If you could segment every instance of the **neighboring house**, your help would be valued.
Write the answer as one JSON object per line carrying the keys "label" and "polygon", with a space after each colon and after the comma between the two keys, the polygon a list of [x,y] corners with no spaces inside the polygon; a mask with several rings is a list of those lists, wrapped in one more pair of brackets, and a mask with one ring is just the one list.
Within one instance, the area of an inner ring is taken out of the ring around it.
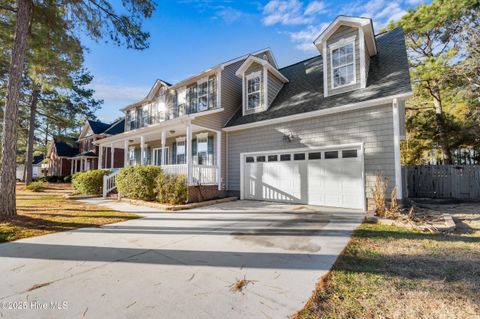
{"label": "neighboring house", "polygon": [[[49,176],[66,176],[81,171],[91,170],[99,168],[119,168],[123,167],[123,150],[108,147],[108,149],[100,148],[94,144],[94,142],[106,137],[124,132],[124,118],[109,124],[97,121],[87,120],[82,129],[78,139],[64,138],[56,137],[50,147],[48,155],[49,161]],[[102,162],[99,166],[99,153],[106,153],[102,158]]]}
{"label": "neighboring house", "polygon": [[[33,157],[32,166],[32,177],[35,178],[39,177],[42,173],[42,162],[44,159],[44,155],[42,154]],[[25,178],[25,165],[23,164],[17,164],[16,175],[16,179],[22,182]]]}
{"label": "neighboring house", "polygon": [[169,174],[186,174],[191,191],[202,184],[218,197],[226,192],[248,199],[310,204],[361,209],[366,207],[377,173],[382,172],[389,181],[389,191],[396,185],[398,198],[402,199],[402,182],[400,160],[400,141],[404,136],[405,101],[412,93],[403,31],[399,28],[374,36],[372,20],[364,18],[339,16],[314,42],[320,54],[314,57],[280,69],[270,49],[261,50],[217,65],[205,71],[174,84],[158,80],[144,99],[123,109],[126,119],[124,133],[107,137],[96,142],[101,147],[123,148],[125,165],[158,164]]}
{"label": "neighboring house", "polygon": [[[110,147],[103,147],[99,148],[94,142],[98,141],[106,137],[123,133],[125,125],[125,120],[121,119],[109,124],[98,121],[87,120],[82,129],[78,139],[79,153],[73,159],[73,173],[81,171],[91,170],[101,168],[119,168],[123,167],[123,150]],[[103,156],[102,157],[101,163],[99,163],[99,155]]]}
{"label": "neighboring house", "polygon": [[73,168],[72,165],[72,158],[78,154],[79,152],[78,144],[74,138],[66,137],[55,137],[49,147],[47,155],[48,161],[48,176],[66,176],[70,174]]}

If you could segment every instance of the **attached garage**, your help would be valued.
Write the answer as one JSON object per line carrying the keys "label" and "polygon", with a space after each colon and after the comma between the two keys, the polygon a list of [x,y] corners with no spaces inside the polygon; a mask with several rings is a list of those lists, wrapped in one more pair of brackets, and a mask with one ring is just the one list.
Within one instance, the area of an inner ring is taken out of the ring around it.
{"label": "attached garage", "polygon": [[320,148],[296,149],[278,151],[247,153],[241,154],[241,198],[246,199],[296,203],[358,209],[365,209],[365,200],[363,150],[362,145],[336,146]]}

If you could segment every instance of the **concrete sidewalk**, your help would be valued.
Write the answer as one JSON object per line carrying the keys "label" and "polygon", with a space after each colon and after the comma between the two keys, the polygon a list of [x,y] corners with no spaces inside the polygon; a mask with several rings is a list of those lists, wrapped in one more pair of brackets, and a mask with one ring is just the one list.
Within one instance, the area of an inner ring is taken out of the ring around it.
{"label": "concrete sidewalk", "polygon": [[[286,318],[301,309],[310,296],[319,278],[328,271],[349,240],[352,230],[358,226],[364,216],[362,212],[308,206],[276,204],[250,201],[236,201],[193,210],[172,213],[101,199],[92,199],[85,202],[108,206],[117,210],[136,213],[145,217],[98,228],[87,228],[0,244],[0,318],[70,318],[74,317],[95,318]],[[232,291],[230,286],[243,277],[251,281],[242,292]]]}

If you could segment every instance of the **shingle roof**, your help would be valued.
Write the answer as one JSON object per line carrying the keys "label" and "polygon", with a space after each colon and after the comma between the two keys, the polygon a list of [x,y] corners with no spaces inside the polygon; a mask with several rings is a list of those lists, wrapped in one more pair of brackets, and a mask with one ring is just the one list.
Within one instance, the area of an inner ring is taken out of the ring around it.
{"label": "shingle roof", "polygon": [[68,157],[72,157],[78,154],[79,153],[78,144],[73,142],[67,141],[63,139],[58,138],[54,138],[54,143],[57,155],[57,156]]}
{"label": "shingle roof", "polygon": [[35,156],[33,158],[32,164],[35,164],[33,165],[41,163],[44,159],[44,155],[42,154]]}
{"label": "shingle roof", "polygon": [[366,88],[326,97],[323,96],[323,76],[322,57],[319,55],[278,70],[289,79],[289,83],[285,84],[267,111],[242,116],[242,108],[236,113],[226,126],[233,126],[255,122],[339,106],[403,93],[407,93],[411,91],[410,77],[403,30],[400,27],[376,36],[378,54],[371,58]]}
{"label": "shingle roof", "polygon": [[105,123],[98,121],[88,120],[88,122],[94,134],[100,134],[102,133],[110,127],[110,124]]}
{"label": "shingle roof", "polygon": [[124,132],[125,124],[125,119],[122,119],[111,124],[111,125],[108,129],[104,131],[105,134],[114,135],[119,134]]}

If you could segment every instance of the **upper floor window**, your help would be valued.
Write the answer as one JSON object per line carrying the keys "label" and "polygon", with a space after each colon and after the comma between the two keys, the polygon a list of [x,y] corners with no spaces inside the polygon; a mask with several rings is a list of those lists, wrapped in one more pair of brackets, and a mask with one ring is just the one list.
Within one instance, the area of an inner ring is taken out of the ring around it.
{"label": "upper floor window", "polygon": [[339,47],[334,45],[331,49],[332,83],[332,88],[337,88],[355,83],[356,79],[355,68],[355,43],[354,41]]}
{"label": "upper floor window", "polygon": [[150,105],[148,104],[141,106],[141,118],[142,124],[143,126],[147,126],[147,125],[151,124],[150,121]]}
{"label": "upper floor window", "polygon": [[[216,108],[217,91],[217,85],[216,83],[217,79],[215,75],[211,75],[200,80],[196,83],[187,87],[186,92],[186,104],[187,113],[194,113]],[[178,102],[180,108],[182,97],[179,91],[179,95]]]}
{"label": "upper floor window", "polygon": [[247,110],[254,109],[260,106],[261,104],[261,73],[259,72],[254,72],[256,73],[249,74],[246,79],[247,83],[247,106],[246,104]]}
{"label": "upper floor window", "polygon": [[208,109],[208,79],[204,79],[203,81],[198,83],[198,111],[203,111]]}
{"label": "upper floor window", "polygon": [[127,121],[128,127],[131,131],[132,130],[137,128],[136,122],[137,124],[137,114],[135,109],[133,109],[127,111]]}

